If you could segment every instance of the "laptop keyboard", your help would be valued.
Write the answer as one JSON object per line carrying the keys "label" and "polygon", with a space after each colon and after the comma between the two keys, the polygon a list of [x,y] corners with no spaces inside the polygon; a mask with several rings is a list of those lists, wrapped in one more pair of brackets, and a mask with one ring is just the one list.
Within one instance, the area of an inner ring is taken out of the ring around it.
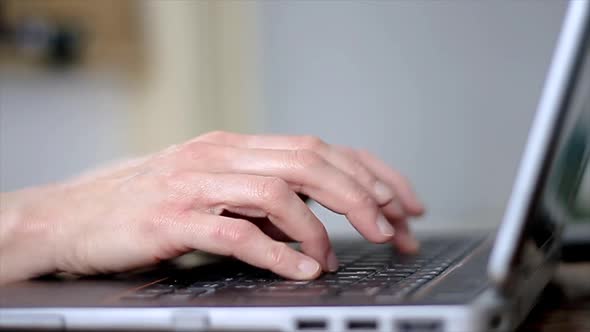
{"label": "laptop keyboard", "polygon": [[420,253],[412,256],[400,255],[388,245],[373,245],[362,242],[355,242],[347,246],[334,248],[341,264],[336,273],[327,273],[312,281],[299,281],[287,280],[271,272],[240,264],[238,268],[225,268],[206,275],[196,274],[194,278],[169,278],[140,289],[124,297],[127,300],[164,300],[183,301],[216,295],[237,297],[242,296],[249,297],[282,298],[297,297],[371,297],[379,301],[395,301],[409,297],[430,281],[440,275],[457,261],[471,252],[482,239],[464,238],[435,238],[422,241]]}

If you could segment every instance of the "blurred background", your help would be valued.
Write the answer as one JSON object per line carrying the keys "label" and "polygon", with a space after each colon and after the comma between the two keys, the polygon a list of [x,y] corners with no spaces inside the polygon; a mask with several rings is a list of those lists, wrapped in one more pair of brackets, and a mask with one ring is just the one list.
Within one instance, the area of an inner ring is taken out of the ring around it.
{"label": "blurred background", "polygon": [[[517,1],[480,2],[454,1],[152,1],[0,0],[0,190],[7,191],[58,180],[107,162],[153,151],[215,129],[252,133],[313,134],[330,142],[368,148],[409,177],[428,207],[427,222],[416,222],[417,227],[436,227],[458,222],[470,226],[498,223],[507,200],[565,10],[565,1]],[[317,208],[332,232],[348,232],[351,228],[340,218]]]}

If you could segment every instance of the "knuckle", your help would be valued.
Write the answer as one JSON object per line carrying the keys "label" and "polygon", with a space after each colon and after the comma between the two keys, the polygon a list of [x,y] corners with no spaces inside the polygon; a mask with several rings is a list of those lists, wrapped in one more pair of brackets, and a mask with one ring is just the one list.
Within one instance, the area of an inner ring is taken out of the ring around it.
{"label": "knuckle", "polygon": [[214,230],[213,237],[217,240],[227,243],[231,245],[239,245],[247,241],[252,238],[257,229],[257,227],[249,222],[242,220],[237,220],[230,223],[226,223],[218,225]]}
{"label": "knuckle", "polygon": [[288,194],[290,189],[288,184],[283,180],[279,178],[272,177],[262,180],[256,187],[256,194],[260,199],[265,200],[275,201],[284,199]]}
{"label": "knuckle", "polygon": [[361,189],[362,188],[358,188],[348,193],[347,197],[349,202],[354,206],[361,207],[371,207],[376,206],[376,203],[371,195],[366,191]]}
{"label": "knuckle", "polygon": [[231,151],[229,151],[227,146],[223,146],[207,142],[199,141],[191,141],[183,144],[181,148],[178,149],[174,158],[174,162],[179,160],[195,162],[204,167],[209,164],[206,163],[221,160],[226,160],[231,155]]}
{"label": "knuckle", "polygon": [[213,155],[212,144],[206,142],[200,141],[189,141],[177,146],[173,149],[171,149],[166,152],[166,156],[171,162],[176,163],[180,160],[190,160],[201,159]]}
{"label": "knuckle", "polygon": [[278,242],[270,246],[267,252],[267,260],[269,265],[269,269],[273,270],[272,269],[283,264],[287,258],[288,252],[290,249],[287,244]]}
{"label": "knuckle", "polygon": [[155,234],[163,234],[165,230],[166,218],[161,215],[160,211],[164,211],[168,208],[163,206],[158,208],[155,216],[151,218],[147,218],[144,222],[140,223],[139,226],[138,233],[143,237],[147,238],[151,238]]}
{"label": "knuckle", "polygon": [[148,178],[142,189],[147,189],[151,191],[164,193],[177,192],[175,187],[176,183],[181,183],[184,181],[180,177],[179,173],[174,171],[170,171],[169,169],[164,169],[166,170],[161,170]]}
{"label": "knuckle", "polygon": [[156,179],[158,190],[169,193],[169,194],[184,193],[188,192],[190,179],[186,173],[173,170],[168,171],[159,173]]}
{"label": "knuckle", "polygon": [[309,136],[303,136],[300,138],[301,142],[301,146],[307,149],[311,150],[318,151],[326,147],[326,143],[318,137],[316,136],[307,135]]}
{"label": "knuckle", "polygon": [[176,206],[171,203],[163,203],[154,208],[153,217],[147,219],[143,222],[139,224],[138,228],[134,230],[144,238],[151,239],[160,237],[161,238],[166,237],[174,227],[178,227],[181,213],[177,206]]}
{"label": "knuckle", "polygon": [[365,149],[351,149],[351,152],[355,153],[357,155],[367,157],[371,157],[372,155],[373,154],[369,151]]}
{"label": "knuckle", "polygon": [[174,144],[169,146],[163,150],[157,153],[150,157],[150,160],[155,160],[162,159],[168,156],[177,152],[182,148],[182,144]]}
{"label": "knuckle", "polygon": [[206,197],[207,183],[206,178],[197,173],[193,174],[190,174],[186,172],[173,172],[168,175],[163,176],[162,182],[164,183],[162,191],[172,202],[180,204],[191,204],[197,201],[204,202]]}
{"label": "knuckle", "polygon": [[192,153],[196,152],[200,152],[207,151],[211,149],[211,144],[203,141],[191,141],[184,143],[180,149],[178,150]]}
{"label": "knuckle", "polygon": [[222,141],[230,134],[227,132],[219,130],[214,130],[216,131],[211,131],[206,133],[202,135],[197,138],[197,141]]}
{"label": "knuckle", "polygon": [[301,168],[305,169],[312,168],[321,167],[325,166],[326,162],[319,154],[311,150],[307,150],[303,149],[304,150],[294,150],[289,152],[290,156],[290,161],[292,165],[297,168]]}
{"label": "knuckle", "polygon": [[366,161],[374,160],[378,160],[378,158],[370,151],[366,149],[362,148],[360,149],[351,149],[351,153],[357,158],[355,159]]}
{"label": "knuckle", "polygon": [[360,161],[352,159],[354,160],[351,160],[352,175],[353,177],[362,179],[372,184],[378,181],[377,180],[377,179]]}
{"label": "knuckle", "polygon": [[356,152],[353,148],[346,146],[338,146],[338,150],[345,155],[350,156],[348,157],[356,158]]}

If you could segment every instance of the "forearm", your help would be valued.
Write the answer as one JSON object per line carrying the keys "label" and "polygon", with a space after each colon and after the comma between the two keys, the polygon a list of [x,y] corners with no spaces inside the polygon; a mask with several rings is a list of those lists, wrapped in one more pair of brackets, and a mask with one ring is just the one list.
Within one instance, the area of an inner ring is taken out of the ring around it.
{"label": "forearm", "polygon": [[50,223],[39,220],[35,212],[30,210],[34,207],[35,197],[41,194],[42,189],[32,189],[0,194],[0,284],[29,278],[51,272],[55,269],[53,254],[56,246],[50,241],[51,233]]}

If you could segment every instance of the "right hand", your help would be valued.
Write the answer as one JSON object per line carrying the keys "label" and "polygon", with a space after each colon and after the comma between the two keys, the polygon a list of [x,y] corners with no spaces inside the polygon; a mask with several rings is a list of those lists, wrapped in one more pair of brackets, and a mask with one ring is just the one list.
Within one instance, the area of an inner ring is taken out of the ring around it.
{"label": "right hand", "polygon": [[[252,136],[214,132],[156,154],[63,183],[2,194],[2,224],[0,230],[0,282],[14,281],[56,271],[63,271],[78,274],[112,273],[149,265],[196,249],[217,254],[232,256],[253,265],[292,279],[309,279],[317,277],[322,271],[335,271],[339,266],[324,226],[297,194],[304,194],[333,211],[344,215],[365,238],[374,243],[392,242],[403,252],[417,251],[417,243],[409,231],[406,218],[422,214],[423,208],[407,182],[401,175],[367,152],[329,145],[314,137],[280,136]],[[297,252],[282,241],[299,241],[302,252]]]}

